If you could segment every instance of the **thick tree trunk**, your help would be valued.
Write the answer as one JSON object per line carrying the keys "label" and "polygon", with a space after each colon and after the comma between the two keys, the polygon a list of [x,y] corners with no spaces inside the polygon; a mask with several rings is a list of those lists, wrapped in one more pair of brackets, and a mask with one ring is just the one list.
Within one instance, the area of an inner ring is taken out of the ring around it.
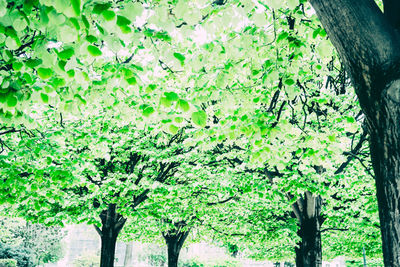
{"label": "thick tree trunk", "polygon": [[178,261],[180,250],[181,249],[178,245],[177,242],[169,242],[168,244],[167,242],[168,258],[168,267],[177,267],[178,265]]}
{"label": "thick tree trunk", "polygon": [[351,0],[310,0],[330,38],[346,65],[352,77],[352,81],[359,99],[361,107],[365,115],[370,137],[370,149],[375,178],[381,228],[383,252],[385,266],[400,267],[400,48],[400,5],[398,0],[383,0],[384,6],[384,13],[379,9],[374,0],[355,1]]}
{"label": "thick tree trunk", "polygon": [[108,231],[102,231],[103,235],[101,238],[101,252],[100,267],[113,267],[114,265],[115,251],[117,237],[109,228]]}
{"label": "thick tree trunk", "polygon": [[295,249],[296,255],[296,267],[318,266],[322,266],[322,254],[321,237],[319,225],[317,218],[311,218],[311,219],[304,221],[299,229],[298,234],[301,238],[301,242],[297,245],[299,246]]}
{"label": "thick tree trunk", "polygon": [[99,233],[101,240],[101,248],[100,263],[100,267],[114,267],[115,251],[117,238],[119,233],[126,221],[126,219],[116,212],[116,204],[109,204],[108,209],[103,211],[100,216],[102,223],[102,227],[101,229],[95,226],[96,231]]}
{"label": "thick tree trunk", "polygon": [[[400,102],[395,105],[389,101],[382,103],[382,109],[380,113],[387,112],[383,118],[381,123],[375,128],[370,130],[370,148],[372,161],[375,173],[375,178],[377,194],[380,220],[383,250],[385,266],[400,266]],[[400,83],[398,89],[400,99]]]}
{"label": "thick tree trunk", "polygon": [[322,266],[322,255],[321,234],[320,230],[323,222],[324,221],[321,215],[321,209],[322,201],[321,197],[312,195],[310,192],[306,192],[303,197],[297,200],[293,205],[293,210],[299,222],[299,227],[298,234],[301,240],[295,250],[296,256],[296,267],[318,267]]}
{"label": "thick tree trunk", "polygon": [[168,267],[177,267],[178,265],[178,261],[180,252],[183,245],[189,233],[189,231],[184,231],[182,232],[178,230],[179,231],[169,231],[168,233],[164,233],[163,236],[165,240],[167,245],[168,259]]}

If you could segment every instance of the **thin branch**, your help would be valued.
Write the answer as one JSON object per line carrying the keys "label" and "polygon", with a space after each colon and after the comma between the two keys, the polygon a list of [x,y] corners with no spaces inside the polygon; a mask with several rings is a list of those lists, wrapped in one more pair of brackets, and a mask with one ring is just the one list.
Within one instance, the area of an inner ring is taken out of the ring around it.
{"label": "thin branch", "polygon": [[103,234],[101,230],[98,226],[94,225],[94,227],[97,232],[100,236],[101,237],[103,237]]}
{"label": "thin branch", "polygon": [[335,228],[331,227],[333,228],[327,228],[320,230],[320,234],[321,233],[328,231],[347,231],[350,229],[344,228]]}

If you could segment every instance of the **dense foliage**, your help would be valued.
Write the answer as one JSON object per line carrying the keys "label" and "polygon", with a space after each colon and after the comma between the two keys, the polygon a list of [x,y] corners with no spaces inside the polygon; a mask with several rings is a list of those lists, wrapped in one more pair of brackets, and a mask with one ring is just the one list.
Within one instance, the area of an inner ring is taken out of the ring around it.
{"label": "dense foliage", "polygon": [[[115,239],[122,228],[127,238],[150,240],[194,231],[204,239],[226,244],[255,258],[284,259],[293,258],[302,241],[305,219],[317,218],[317,231],[322,237],[325,258],[345,255],[358,258],[363,244],[369,256],[379,258],[381,251],[378,216],[364,118],[349,82],[349,76],[309,3],[304,0],[275,1],[220,0],[100,1],[60,0],[10,1],[0,0],[0,7],[0,103],[1,133],[0,174],[3,182],[0,186],[0,202],[13,206],[16,214],[32,221],[48,224],[87,223],[94,224],[104,244],[105,231],[117,225]],[[109,228],[108,214],[116,215],[115,225]],[[312,213],[306,204],[315,201]]]}
{"label": "dense foliage", "polygon": [[43,225],[30,223],[20,219],[2,217],[0,220],[0,243],[3,245],[1,254],[3,258],[8,258],[10,257],[18,261],[18,266],[35,266],[47,263],[56,262],[63,257],[63,250],[61,241],[65,234],[59,227],[47,227]]}

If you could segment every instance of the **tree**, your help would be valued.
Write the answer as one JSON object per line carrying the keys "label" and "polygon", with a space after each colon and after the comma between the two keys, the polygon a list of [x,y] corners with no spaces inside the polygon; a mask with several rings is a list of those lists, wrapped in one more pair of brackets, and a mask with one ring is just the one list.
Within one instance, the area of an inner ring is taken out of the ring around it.
{"label": "tree", "polygon": [[[58,227],[49,227],[39,224],[33,224],[20,219],[1,217],[0,224],[1,234],[0,239],[3,246],[1,252],[4,256],[6,250],[15,251],[15,255],[14,259],[18,259],[18,264],[22,266],[24,265],[30,266],[30,264],[37,266],[43,264],[43,263],[56,262],[63,256],[61,241],[64,236],[63,231]],[[27,254],[26,259],[31,258],[32,262],[24,263],[21,262],[21,257],[17,252],[19,251],[23,251]],[[7,213],[12,213],[12,210],[7,210]],[[11,254],[13,253],[9,252],[7,253]]]}
{"label": "tree", "polygon": [[[35,161],[35,155],[17,153],[20,158],[14,158],[17,167],[15,173],[19,176],[27,163],[31,167],[26,175],[34,179],[32,186],[41,180],[39,174],[48,178],[46,187],[40,187],[40,195],[28,191],[18,205],[19,214],[34,220],[45,221],[51,218],[53,223],[59,223],[59,217],[74,222],[86,222],[93,223],[101,238],[101,266],[112,266],[114,262],[115,247],[116,241],[127,220],[144,217],[169,218],[189,221],[188,216],[201,216],[208,212],[202,207],[219,203],[219,197],[224,194],[234,194],[234,188],[223,174],[228,169],[212,166],[203,169],[203,162],[208,159],[201,150],[191,143],[183,144],[190,139],[192,129],[184,128],[174,135],[158,130],[147,125],[142,129],[127,123],[123,125],[116,119],[111,116],[105,121],[106,113],[100,116],[88,117],[83,120],[69,120],[65,117],[62,126],[57,120],[49,122],[49,129],[42,128],[43,143],[40,153],[47,160],[43,162]],[[194,199],[199,203],[192,210],[184,209]],[[42,195],[52,204],[44,210]],[[59,180],[68,179],[69,183],[59,184]],[[183,207],[178,209],[178,203]],[[28,137],[24,142],[29,142]],[[143,228],[149,227],[142,224]]]}
{"label": "tree", "polygon": [[[341,152],[348,157],[344,162],[336,159],[334,154],[324,154],[325,162],[313,161],[313,150],[318,149],[318,145],[307,146],[302,138],[302,134],[290,136],[299,139],[298,150],[292,153],[293,159],[285,164],[275,165],[276,160],[266,161],[265,166],[261,168],[256,167],[251,168],[252,164],[245,156],[246,149],[239,147],[240,154],[236,152],[238,145],[224,147],[222,144],[214,153],[225,152],[220,156],[235,166],[246,166],[242,172],[249,172],[254,174],[250,178],[253,182],[247,180],[242,190],[251,191],[265,196],[266,200],[261,201],[265,206],[264,216],[251,220],[246,216],[229,219],[229,213],[226,220],[231,221],[231,225],[239,225],[251,222],[256,225],[258,220],[267,220],[266,230],[277,232],[281,228],[286,228],[297,232],[298,238],[292,238],[297,234],[291,233],[291,240],[298,240],[296,251],[296,261],[298,266],[318,266],[322,264],[322,233],[329,230],[357,232],[352,225],[364,225],[364,223],[356,223],[359,217],[366,220],[366,225],[372,226],[375,222],[369,221],[368,215],[363,214],[362,216],[347,204],[349,202],[360,207],[367,201],[362,196],[370,197],[371,182],[368,171],[362,172],[363,164],[368,165],[368,156],[363,145],[365,138],[365,132],[358,137],[356,133],[352,134],[347,132],[342,140],[352,135],[351,148],[349,152]],[[323,131],[323,127],[313,125],[311,121],[304,130],[309,135],[316,131]],[[332,129],[339,126],[328,122],[322,116],[319,120],[321,124]],[[287,212],[280,215],[276,210],[286,210],[281,206],[285,204],[291,206],[291,214]],[[345,188],[358,192],[347,196],[339,192]],[[294,225],[288,226],[294,221],[289,219],[291,216],[297,220],[298,231]],[[261,215],[263,207],[244,209],[248,210],[260,210]],[[254,196],[246,200],[251,203],[258,197]],[[293,249],[294,245],[289,242],[286,249]],[[255,180],[259,180],[254,188],[249,189]],[[328,158],[334,165],[326,165]],[[359,182],[364,183],[363,187],[356,186]],[[351,162],[356,159],[361,162],[355,164]],[[246,233],[240,234],[248,238],[250,234]],[[347,183],[351,184],[355,188],[348,188]],[[265,193],[266,187],[273,192]],[[253,230],[252,233],[267,231]],[[321,105],[321,110],[326,110],[325,106]],[[287,142],[284,137],[280,137],[283,142]],[[344,248],[351,249],[350,244]],[[370,239],[374,240],[375,232]],[[241,205],[245,206],[250,204],[242,203]],[[322,226],[327,221],[327,227]],[[315,164],[323,164],[321,167]],[[276,239],[284,239],[284,236]],[[336,112],[333,108],[331,113]],[[358,199],[353,197],[359,195]],[[358,172],[358,176],[353,174]]]}
{"label": "tree", "polygon": [[[210,222],[217,220],[218,214],[215,207],[224,207],[229,202],[236,201],[241,193],[237,181],[237,177],[232,177],[233,169],[229,166],[224,165],[222,160],[218,159],[218,156],[211,151],[205,150],[200,146],[196,152],[195,161],[189,161],[189,164],[181,164],[178,172],[174,179],[168,179],[163,184],[163,190],[153,192],[152,197],[142,208],[148,211],[148,215],[145,219],[133,217],[125,228],[124,235],[127,239],[134,239],[142,241],[159,242],[160,235],[167,246],[167,254],[168,266],[174,267],[178,266],[179,255],[182,248],[189,235],[193,230],[201,234]],[[185,161],[190,160],[190,158],[186,158]],[[162,192],[168,192],[168,195]],[[191,139],[188,135],[187,139]],[[236,212],[232,209],[232,213]]]}
{"label": "tree", "polygon": [[400,9],[399,1],[383,0],[383,13],[374,0],[358,1],[327,1],[311,0],[310,2],[315,9],[318,16],[351,75],[353,84],[366,118],[368,131],[370,135],[370,145],[371,155],[375,176],[381,226],[383,251],[385,266],[400,266],[400,209],[397,203],[400,196],[399,190],[400,184],[400,140],[400,93],[398,68],[400,55],[399,51],[400,39],[398,31],[400,27],[399,13]]}
{"label": "tree", "polygon": [[[173,177],[186,154],[190,149],[182,147],[182,131],[173,136],[162,133],[153,133],[126,126],[121,128],[112,125],[111,121],[105,124],[100,122],[96,127],[93,119],[90,124],[79,122],[70,127],[74,130],[69,134],[65,133],[71,155],[70,160],[79,159],[79,164],[74,167],[76,175],[83,184],[78,186],[78,191],[75,186],[62,189],[70,194],[74,194],[77,201],[76,210],[89,209],[83,219],[90,221],[97,221],[92,215],[100,212],[101,227],[96,224],[95,227],[101,238],[101,246],[100,265],[106,267],[114,265],[115,248],[118,235],[125,223],[129,215],[134,216],[140,206],[150,198],[153,190],[157,191],[158,185]],[[102,138],[98,139],[91,136],[98,130],[102,131]],[[89,206],[81,206],[81,200],[85,201]],[[74,216],[75,211],[70,215]]]}
{"label": "tree", "polygon": [[[24,126],[40,125],[38,118],[50,116],[63,128],[69,115],[82,116],[86,119],[112,109],[115,125],[131,123],[140,128],[148,122],[154,123],[145,134],[162,132],[173,136],[188,125],[195,126],[189,142],[215,148],[217,143],[247,145],[245,149],[251,156],[251,164],[277,174],[275,185],[293,201],[319,203],[319,197],[328,191],[325,186],[336,181],[332,166],[337,166],[346,161],[343,145],[350,146],[352,134],[360,128],[362,118],[352,94],[346,88],[346,72],[339,68],[337,60],[326,36],[305,0],[267,1],[236,0],[228,1],[155,1],[148,3],[125,1],[40,1],[0,1],[0,46],[4,48],[1,61],[2,83],[0,116],[6,125],[27,124]],[[98,194],[96,181],[90,186],[77,180],[92,179],[91,174],[108,168],[109,158],[97,162],[88,155],[85,146],[78,144],[83,150],[74,160],[88,160],[93,164],[89,170],[81,167],[66,172],[60,160],[39,149],[52,149],[57,143],[41,147],[22,139],[17,144],[25,147],[24,151],[35,159],[45,154],[47,167],[58,174],[51,175],[43,165],[33,171],[37,180],[28,186],[21,183],[33,173],[20,170],[28,166],[21,156],[23,152],[10,152],[2,158],[3,173],[15,179],[6,179],[3,199],[11,195],[13,200],[24,194],[23,188],[35,188],[41,182],[53,189],[48,198],[36,192],[28,204],[34,203],[38,213],[48,220],[53,200],[68,199],[71,209],[64,203],[57,206],[82,220],[86,214],[82,208],[94,202],[93,196]],[[110,146],[99,134],[101,129],[90,133],[95,140],[100,140],[93,149],[101,159]],[[69,199],[54,181],[75,194],[90,195],[85,203]],[[106,223],[109,214],[120,213],[119,207],[100,206]],[[355,49],[362,45],[343,48],[341,54],[350,50],[347,65],[357,65],[360,61],[352,62]],[[332,90],[328,90],[331,78],[345,81]],[[350,20],[337,17],[352,9],[346,8],[333,17],[344,23]],[[102,193],[120,197],[109,185]],[[363,107],[380,107],[385,105],[365,103],[365,97]],[[80,173],[75,181],[67,180],[69,175]],[[366,1],[359,5],[361,11],[369,7]],[[380,161],[375,148],[375,170]],[[350,72],[355,76],[359,69],[354,67]],[[82,168],[89,177],[80,177]],[[388,187],[377,186],[378,193]],[[323,1],[311,1],[316,7]],[[380,99],[371,93],[371,101]],[[393,45],[396,40],[385,35]],[[372,147],[379,148],[379,140],[374,143]],[[376,69],[370,66],[371,78]],[[378,133],[369,135],[377,140]],[[320,6],[319,13],[328,8]],[[82,141],[89,138],[77,135]],[[66,167],[76,166],[73,161]],[[47,109],[55,112],[46,115]],[[115,204],[107,199],[107,204]]]}
{"label": "tree", "polygon": [[164,238],[167,245],[168,259],[168,267],[177,267],[178,265],[178,260],[180,252],[181,249],[186,239],[190,232],[190,230],[183,230],[182,228],[186,227],[185,222],[181,222],[180,224],[179,222],[174,224],[175,228],[170,230],[163,233],[163,238]]}

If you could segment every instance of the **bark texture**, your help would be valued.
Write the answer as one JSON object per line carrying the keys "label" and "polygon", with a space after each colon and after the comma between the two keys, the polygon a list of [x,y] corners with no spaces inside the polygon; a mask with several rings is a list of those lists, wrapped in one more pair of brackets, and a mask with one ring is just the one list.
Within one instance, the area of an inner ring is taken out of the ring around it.
{"label": "bark texture", "polygon": [[299,227],[298,234],[301,240],[295,250],[296,256],[296,267],[318,267],[322,266],[322,256],[321,231],[321,226],[324,220],[321,213],[322,200],[320,196],[313,196],[310,192],[306,192],[303,197],[299,198],[292,206],[294,212],[299,223]]}
{"label": "bark texture", "polygon": [[368,128],[371,157],[374,170],[381,228],[383,252],[385,266],[400,267],[400,48],[400,37],[399,33],[400,25],[400,2],[396,0],[384,0],[384,12],[381,11],[373,0],[310,0],[310,1],[334,45],[337,49],[351,75],[353,84],[359,99],[361,107],[365,115]]}
{"label": "bark texture", "polygon": [[167,245],[168,259],[168,267],[177,267],[178,265],[178,261],[180,252],[183,245],[189,233],[189,231],[185,231],[176,230],[172,231],[168,231],[168,232],[163,234],[163,236]]}
{"label": "bark texture", "polygon": [[125,224],[126,220],[123,216],[116,212],[116,204],[109,204],[107,210],[104,210],[100,215],[102,223],[102,227],[101,229],[95,226],[96,231],[99,233],[101,240],[101,246],[100,267],[114,267],[115,251],[117,238],[119,233]]}

